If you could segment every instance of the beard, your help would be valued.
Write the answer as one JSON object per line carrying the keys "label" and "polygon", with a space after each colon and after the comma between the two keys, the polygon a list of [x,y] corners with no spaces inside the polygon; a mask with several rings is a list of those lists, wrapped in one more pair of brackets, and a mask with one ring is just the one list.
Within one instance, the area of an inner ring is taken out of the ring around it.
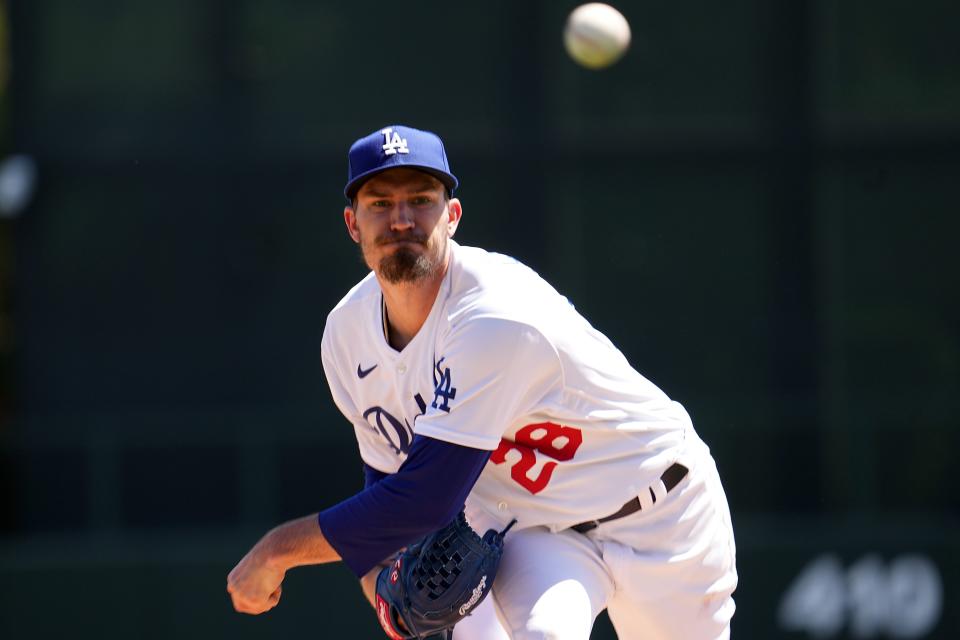
{"label": "beard", "polygon": [[385,280],[393,284],[402,283],[413,283],[427,278],[437,271],[435,263],[431,260],[429,255],[416,253],[407,247],[401,247],[392,254],[384,257],[380,260],[378,267],[378,273]]}
{"label": "beard", "polygon": [[[419,244],[426,250],[421,253],[408,246],[399,246],[392,253],[381,258],[375,269],[378,275],[391,284],[406,283],[415,283],[433,276],[440,270],[441,262],[438,256],[442,254],[442,250],[438,253],[428,237],[412,233],[395,235],[386,235],[376,238],[374,244],[382,246],[401,240]],[[360,246],[362,254],[364,244],[361,238]],[[364,261],[373,268],[369,263],[364,256]]]}

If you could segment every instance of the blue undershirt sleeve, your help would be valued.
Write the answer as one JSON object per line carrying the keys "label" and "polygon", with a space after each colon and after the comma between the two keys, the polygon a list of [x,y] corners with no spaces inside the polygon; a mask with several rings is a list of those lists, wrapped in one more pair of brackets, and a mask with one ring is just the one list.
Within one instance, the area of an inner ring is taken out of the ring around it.
{"label": "blue undershirt sleeve", "polygon": [[463,507],[466,498],[486,464],[491,451],[462,446],[424,436],[415,435],[407,459],[397,472],[376,480],[377,471],[366,475],[367,485],[363,491],[320,513],[318,519],[323,534],[351,570],[360,578],[396,551],[449,523]]}
{"label": "blue undershirt sleeve", "polygon": [[389,474],[380,471],[364,463],[363,467],[365,482],[364,487],[368,488],[388,476]]}

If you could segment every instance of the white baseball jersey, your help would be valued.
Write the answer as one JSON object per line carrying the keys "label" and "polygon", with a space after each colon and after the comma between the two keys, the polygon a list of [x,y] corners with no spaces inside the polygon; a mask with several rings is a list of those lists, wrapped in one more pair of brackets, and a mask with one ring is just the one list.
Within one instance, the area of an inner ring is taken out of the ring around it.
{"label": "white baseball jersey", "polygon": [[372,272],[353,288],[329,314],[322,341],[323,365],[335,403],[354,427],[362,459],[374,469],[393,474],[404,461],[414,433],[473,448],[494,451],[468,499],[470,509],[480,509],[501,525],[517,517],[519,528],[543,525],[555,531],[614,512],[650,485],[682,453],[686,440],[697,439],[685,410],[635,370],[607,338],[591,326],[562,295],[530,269],[512,258],[451,242],[451,262],[429,316],[413,340],[399,353],[388,344],[383,330],[382,293]]}

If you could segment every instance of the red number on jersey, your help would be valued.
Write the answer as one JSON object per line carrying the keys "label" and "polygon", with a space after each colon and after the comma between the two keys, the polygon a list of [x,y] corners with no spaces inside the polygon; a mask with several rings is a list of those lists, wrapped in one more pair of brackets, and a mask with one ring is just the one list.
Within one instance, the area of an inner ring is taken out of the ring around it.
{"label": "red number on jersey", "polygon": [[[558,462],[549,461],[544,464],[539,474],[534,478],[529,477],[528,473],[537,462],[537,451],[555,460],[566,461],[572,459],[582,442],[582,432],[576,428],[545,422],[525,426],[516,433],[514,441],[502,439],[499,446],[492,454],[490,460],[495,464],[503,464],[506,460],[506,455],[511,449],[520,452],[520,459],[511,467],[511,478],[533,494],[540,493],[547,485]],[[557,446],[557,440],[565,440],[562,445]]]}

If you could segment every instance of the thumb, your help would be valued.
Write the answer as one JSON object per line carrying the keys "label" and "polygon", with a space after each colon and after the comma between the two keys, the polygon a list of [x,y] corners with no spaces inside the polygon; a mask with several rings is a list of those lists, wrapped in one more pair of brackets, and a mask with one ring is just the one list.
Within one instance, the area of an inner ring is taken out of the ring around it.
{"label": "thumb", "polygon": [[282,586],[278,586],[276,590],[268,596],[268,602],[271,608],[275,607],[279,602],[281,596],[282,590]]}

